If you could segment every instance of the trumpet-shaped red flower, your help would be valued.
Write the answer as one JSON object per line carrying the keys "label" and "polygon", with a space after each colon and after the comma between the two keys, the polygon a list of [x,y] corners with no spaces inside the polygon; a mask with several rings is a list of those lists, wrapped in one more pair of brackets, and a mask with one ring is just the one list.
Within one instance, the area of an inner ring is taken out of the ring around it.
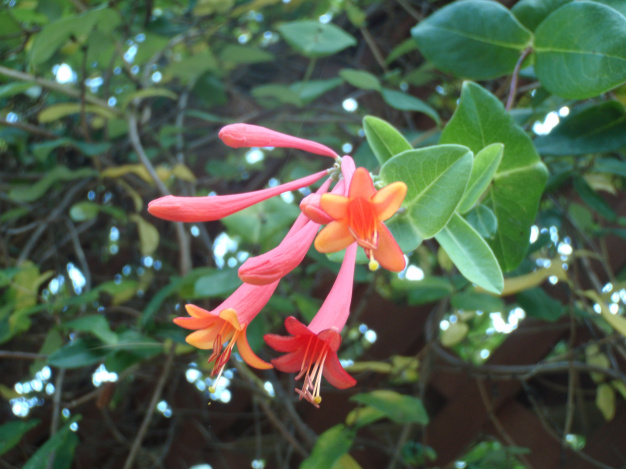
{"label": "trumpet-shaped red flower", "polygon": [[395,182],[378,191],[374,187],[371,176],[365,168],[357,168],[350,183],[348,195],[327,194],[321,195],[320,206],[333,220],[318,235],[315,241],[315,247],[319,252],[328,253],[342,250],[355,241],[363,248],[370,261],[370,270],[376,270],[379,265],[391,271],[401,272],[405,267],[405,258],[399,246],[383,222],[392,216],[399,208],[406,194],[407,186],[402,182]]}
{"label": "trumpet-shaped red flower", "polygon": [[240,194],[197,197],[165,196],[151,201],[148,205],[148,211],[156,217],[171,221],[190,222],[204,222],[218,220],[265,200],[288,191],[296,190],[313,184],[328,174],[326,170],[293,181],[270,188]]}
{"label": "trumpet-shaped red flower", "polygon": [[321,403],[320,393],[322,375],[334,387],[344,389],[355,385],[357,381],[343,369],[337,356],[337,351],[341,343],[340,333],[348,318],[351,300],[356,254],[356,243],[348,247],[338,276],[330,292],[319,311],[309,325],[305,326],[292,316],[285,319],[285,326],[291,337],[269,334],[265,335],[265,342],[276,351],[286,353],[286,355],[272,360],[272,364],[280,371],[291,373],[297,372],[296,380],[304,379],[301,389],[296,388],[297,393],[316,407]]}
{"label": "trumpet-shaped red flower", "polygon": [[249,147],[282,147],[299,149],[313,153],[338,159],[339,155],[329,148],[319,143],[288,135],[259,126],[241,123],[224,126],[220,131],[219,136],[226,145],[234,148]]}
{"label": "trumpet-shaped red flower", "polygon": [[269,300],[278,285],[278,281],[267,285],[259,286],[243,284],[235,292],[211,312],[191,304],[186,305],[186,309],[190,316],[175,318],[174,323],[183,328],[196,331],[186,336],[186,342],[200,349],[213,351],[208,361],[214,361],[211,376],[220,376],[226,363],[230,357],[235,344],[243,360],[249,365],[258,369],[270,369],[272,365],[262,360],[252,351],[246,336],[247,327]]}

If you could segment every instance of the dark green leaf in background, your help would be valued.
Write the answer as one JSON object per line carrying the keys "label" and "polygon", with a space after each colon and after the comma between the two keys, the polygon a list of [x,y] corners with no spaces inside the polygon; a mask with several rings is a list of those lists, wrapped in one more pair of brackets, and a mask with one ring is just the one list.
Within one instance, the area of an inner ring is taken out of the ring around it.
{"label": "dark green leaf in background", "polygon": [[278,27],[278,31],[288,44],[301,54],[308,57],[322,57],[334,54],[348,47],[356,45],[356,39],[337,26],[330,24],[325,24],[312,20],[300,21],[285,23]]}
{"label": "dark green leaf in background", "polygon": [[591,97],[610,90],[626,80],[626,17],[612,8],[596,2],[584,1],[575,1],[567,4],[552,13],[537,27],[534,48],[536,56],[535,71],[541,83],[552,93],[563,97],[581,99]]}
{"label": "dark green leaf in background", "polygon": [[0,456],[5,453],[18,444],[21,439],[28,431],[37,426],[41,422],[37,418],[25,421],[13,421],[0,425]]}
{"label": "dark green leaf in background", "polygon": [[374,408],[386,414],[384,415],[397,423],[418,423],[423,425],[427,424],[429,420],[428,415],[420,399],[412,396],[402,394],[389,390],[377,390],[366,393],[362,393],[354,395],[349,399],[352,401],[362,403]]}
{"label": "dark green leaf in background", "polygon": [[343,423],[332,427],[320,435],[317,439],[314,447],[309,457],[302,462],[299,469],[309,469],[330,468],[340,458],[349,451],[353,443],[355,436],[354,430],[347,428]]}
{"label": "dark green leaf in background", "polygon": [[394,108],[403,111],[421,112],[430,117],[438,125],[442,122],[436,110],[420,99],[400,91],[383,88],[381,92],[385,102]]}
{"label": "dark green leaf in background", "polygon": [[497,2],[486,0],[467,0],[453,3],[442,8],[419,23],[411,31],[422,54],[438,68],[446,72],[462,77],[480,80],[498,77],[512,72],[523,50],[531,45],[532,34],[521,24],[509,10]]}
{"label": "dark green leaf in background", "polygon": [[603,103],[573,108],[568,116],[562,119],[560,123],[547,135],[536,138],[534,142],[537,149],[541,154],[552,155],[577,155],[613,151],[626,146],[626,113],[622,104],[616,101],[608,101]]}
{"label": "dark green leaf in background", "polygon": [[[77,435],[69,428],[72,424],[79,421],[81,417],[77,416],[70,420],[44,443],[25,464],[22,469],[40,469],[50,467],[53,469],[68,469],[72,465],[74,451],[79,441]],[[49,463],[54,453],[54,463],[51,467]]]}
{"label": "dark green leaf in background", "polygon": [[353,86],[365,90],[375,90],[379,91],[381,88],[380,80],[374,75],[366,71],[351,69],[343,69],[339,71],[340,77]]}
{"label": "dark green leaf in background", "polygon": [[573,0],[521,0],[511,7],[511,11],[522,24],[531,31],[534,31],[541,22],[554,11]]}

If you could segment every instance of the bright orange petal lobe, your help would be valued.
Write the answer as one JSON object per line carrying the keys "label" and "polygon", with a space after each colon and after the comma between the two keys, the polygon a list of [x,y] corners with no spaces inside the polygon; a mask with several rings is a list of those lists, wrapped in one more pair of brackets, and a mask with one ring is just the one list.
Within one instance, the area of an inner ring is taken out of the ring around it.
{"label": "bright orange petal lobe", "polygon": [[246,336],[246,332],[247,326],[246,326],[240,335],[237,340],[237,345],[238,351],[241,356],[246,363],[254,368],[259,369],[270,369],[274,367],[271,364],[266,362],[257,356],[253,351],[250,346]]}
{"label": "bright orange petal lobe", "polygon": [[378,248],[373,251],[373,256],[380,264],[384,268],[390,271],[397,272],[403,271],[406,266],[406,260],[403,253],[392,234],[385,225],[381,221],[378,228],[379,237],[378,240]]}
{"label": "bright orange petal lobe", "polygon": [[348,224],[343,221],[333,221],[319,232],[315,240],[315,248],[322,253],[330,253],[339,251],[346,248],[355,241],[350,231]]}
{"label": "bright orange petal lobe", "polygon": [[333,219],[340,219],[346,217],[349,202],[349,198],[341,195],[333,194],[322,194],[320,201],[320,205],[323,210]]}
{"label": "bright orange petal lobe", "polygon": [[375,208],[376,213],[379,220],[383,221],[388,219],[395,214],[400,207],[406,195],[407,187],[404,182],[395,182],[386,186],[377,192],[372,198],[372,202]]}
{"label": "bright orange petal lobe", "polygon": [[318,234],[315,244],[317,250],[324,253],[335,252],[345,248],[354,241],[363,248],[370,261],[370,269],[375,270],[381,265],[391,271],[400,271],[404,269],[405,263],[403,254],[390,232],[382,222],[395,214],[400,207],[406,195],[407,187],[403,182],[393,183],[376,192],[371,176],[365,168],[355,168],[348,190],[348,197],[325,193],[320,200],[320,206],[334,221],[329,224]]}

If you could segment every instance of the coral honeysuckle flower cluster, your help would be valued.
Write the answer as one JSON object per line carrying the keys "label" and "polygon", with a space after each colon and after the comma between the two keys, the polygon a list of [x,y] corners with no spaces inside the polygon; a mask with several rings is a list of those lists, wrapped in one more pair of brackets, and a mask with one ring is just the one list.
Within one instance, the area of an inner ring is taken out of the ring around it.
{"label": "coral honeysuckle flower cluster", "polygon": [[[369,268],[375,271],[379,266],[398,273],[405,268],[405,258],[399,246],[383,222],[391,217],[403,202],[407,189],[404,183],[396,182],[376,191],[370,173],[364,168],[356,168],[353,159],[347,155],[342,157],[324,145],[284,134],[258,126],[246,124],[232,124],[221,129],[219,136],[224,143],[234,148],[247,147],[281,147],[297,149],[335,159],[332,168],[275,187],[242,194],[195,197],[165,196],[150,202],[147,209],[152,215],[170,221],[193,222],[215,221],[279,194],[307,187],[327,177],[318,190],[305,197],[300,204],[301,212],[283,241],[275,248],[264,254],[247,259],[237,271],[243,283],[232,295],[211,311],[189,304],[185,306],[189,317],[178,317],[173,321],[181,327],[194,331],[187,336],[186,342],[200,349],[213,350],[208,360],[213,363],[212,376],[220,376],[235,346],[243,360],[256,369],[276,368],[280,371],[297,374],[296,381],[302,380],[302,387],[296,390],[300,397],[319,407],[322,375],[334,387],[344,389],[355,385],[356,381],[342,367],[336,354],[342,341],[340,334],[348,319],[352,295],[357,246],[362,246],[369,261]],[[331,290],[320,309],[307,327],[294,317],[285,318],[285,327],[290,336],[267,334],[264,340],[273,350],[286,354],[267,363],[253,352],[246,337],[247,327],[268,302],[281,279],[300,264],[313,243],[318,252],[329,253],[345,250],[344,258],[338,275]]]}

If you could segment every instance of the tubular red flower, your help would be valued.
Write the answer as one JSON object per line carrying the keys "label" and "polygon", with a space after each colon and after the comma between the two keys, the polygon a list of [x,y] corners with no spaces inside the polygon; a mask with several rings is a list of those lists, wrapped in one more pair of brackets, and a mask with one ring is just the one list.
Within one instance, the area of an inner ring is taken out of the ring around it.
{"label": "tubular red flower", "polygon": [[323,194],[320,201],[321,209],[334,219],[318,235],[315,241],[315,247],[319,252],[326,253],[340,251],[355,241],[363,248],[370,261],[370,270],[377,270],[379,263],[388,270],[398,272],[403,270],[406,262],[403,253],[394,238],[383,222],[394,214],[400,206],[406,194],[407,186],[402,182],[395,182],[378,191],[374,187],[371,177],[365,168],[357,168],[350,183],[348,195]]}
{"label": "tubular red flower", "polygon": [[302,388],[295,390],[300,396],[318,408],[321,401],[321,379],[323,375],[331,385],[342,390],[355,385],[357,381],[343,369],[337,356],[337,351],[341,343],[340,333],[348,318],[351,300],[356,254],[356,243],[347,248],[339,274],[329,294],[313,320],[307,328],[294,317],[288,317],[285,321],[285,326],[291,337],[269,334],[265,335],[265,342],[276,351],[286,353],[286,355],[272,360],[272,364],[280,371],[291,373],[298,372],[296,380],[304,379]]}
{"label": "tubular red flower", "polygon": [[186,305],[186,309],[190,316],[175,318],[174,323],[183,328],[196,331],[186,337],[187,343],[203,350],[213,350],[208,362],[214,361],[212,376],[220,376],[235,344],[243,360],[249,365],[258,369],[269,369],[273,366],[259,358],[252,350],[246,338],[247,327],[250,323],[267,303],[278,285],[278,281],[267,285],[258,286],[243,284],[229,297],[211,312],[191,304]]}
{"label": "tubular red flower", "polygon": [[165,196],[149,202],[148,211],[156,217],[171,221],[190,222],[204,222],[218,220],[265,200],[288,191],[296,190],[310,185],[327,175],[328,171],[323,171],[283,184],[270,188],[241,194],[195,197]]}
{"label": "tubular red flower", "polygon": [[324,145],[311,141],[288,135],[259,126],[241,123],[224,126],[219,133],[219,138],[227,145],[234,148],[249,147],[282,147],[299,149],[316,154],[334,158],[338,158],[338,154]]}

